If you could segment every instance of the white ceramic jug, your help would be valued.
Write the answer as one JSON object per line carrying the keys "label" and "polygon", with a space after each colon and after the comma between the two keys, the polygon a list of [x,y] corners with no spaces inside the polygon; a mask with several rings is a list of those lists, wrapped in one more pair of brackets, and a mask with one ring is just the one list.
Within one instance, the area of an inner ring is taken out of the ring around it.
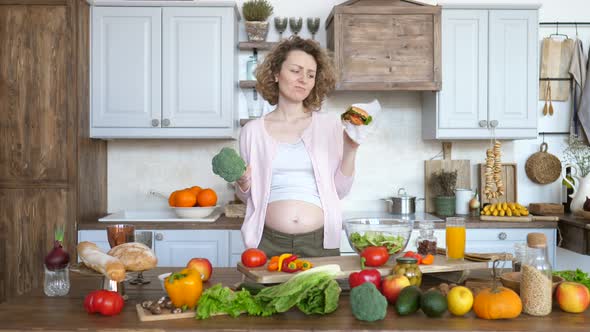
{"label": "white ceramic jug", "polygon": [[[572,200],[570,207],[571,211],[575,214],[583,211],[583,207],[587,197],[590,197],[590,174],[588,174],[584,177],[582,177],[578,167],[572,164],[566,164],[562,169],[562,179],[567,183],[572,186],[573,192],[570,196]],[[566,168],[571,167],[571,172],[570,176],[574,179],[573,183],[568,179],[566,177]]]}

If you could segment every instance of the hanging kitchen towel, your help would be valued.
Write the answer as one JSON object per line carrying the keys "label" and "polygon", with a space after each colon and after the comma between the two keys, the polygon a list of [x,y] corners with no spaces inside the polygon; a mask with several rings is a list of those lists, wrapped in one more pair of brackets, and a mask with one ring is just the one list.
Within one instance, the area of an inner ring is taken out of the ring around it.
{"label": "hanging kitchen towel", "polygon": [[578,115],[584,87],[586,80],[587,60],[583,50],[583,45],[581,39],[575,39],[574,48],[570,65],[569,72],[573,81],[571,89],[572,91],[572,114],[570,124],[570,132],[578,134],[579,126],[579,117]]}
{"label": "hanging kitchen towel", "polygon": [[[350,138],[358,144],[362,144],[370,135],[373,131],[375,127],[375,123],[374,119],[366,125],[355,125],[348,121],[342,120],[342,123],[346,132]],[[377,99],[376,99],[369,103],[359,103],[350,105],[360,108],[365,111],[373,118],[374,118],[381,109],[381,105]]]}
{"label": "hanging kitchen towel", "polygon": [[579,120],[580,125],[583,130],[584,131],[578,130],[578,134],[577,132],[571,132],[576,134],[587,142],[588,142],[588,137],[590,137],[590,81],[590,74],[588,66],[588,63],[586,63],[586,79],[583,87],[581,99],[579,107],[577,110],[577,117]]}
{"label": "hanging kitchen towel", "polygon": [[[540,78],[569,78],[568,72],[574,48],[574,41],[568,38],[563,40],[547,37],[543,39],[541,57],[541,67]],[[570,83],[567,81],[551,81],[551,99],[554,101],[565,101],[569,98],[570,92]],[[540,81],[539,92],[539,96],[540,100],[545,100],[547,91],[547,81]]]}

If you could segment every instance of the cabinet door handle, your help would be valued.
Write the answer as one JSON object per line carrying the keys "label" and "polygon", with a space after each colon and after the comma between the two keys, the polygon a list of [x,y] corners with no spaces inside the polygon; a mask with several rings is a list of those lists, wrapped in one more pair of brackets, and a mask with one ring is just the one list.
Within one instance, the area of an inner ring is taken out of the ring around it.
{"label": "cabinet door handle", "polygon": [[487,120],[480,120],[479,122],[479,126],[483,128],[487,127],[488,125],[488,124]]}
{"label": "cabinet door handle", "polygon": [[164,238],[162,233],[156,233],[155,238],[158,241],[162,241],[163,239]]}
{"label": "cabinet door handle", "polygon": [[170,124],[170,120],[166,118],[162,120],[162,124],[164,127],[168,127]]}
{"label": "cabinet door handle", "polygon": [[490,122],[490,127],[494,128],[498,126],[499,123],[498,120],[493,120],[491,121]]}
{"label": "cabinet door handle", "polygon": [[159,120],[157,119],[152,119],[151,123],[153,127],[158,127],[159,125]]}
{"label": "cabinet door handle", "polygon": [[498,235],[498,239],[501,240],[506,240],[507,238],[507,234],[504,232],[500,232]]}

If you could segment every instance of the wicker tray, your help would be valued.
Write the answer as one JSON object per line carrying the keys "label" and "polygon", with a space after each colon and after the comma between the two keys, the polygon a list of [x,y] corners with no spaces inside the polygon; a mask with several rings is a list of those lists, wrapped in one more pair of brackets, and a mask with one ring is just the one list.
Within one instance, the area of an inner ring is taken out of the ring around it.
{"label": "wicker tray", "polygon": [[528,158],[525,165],[525,170],[527,175],[533,182],[541,184],[547,184],[553,182],[560,178],[562,168],[560,160],[555,156],[547,152],[548,146],[544,141],[540,146],[540,151],[535,153]]}

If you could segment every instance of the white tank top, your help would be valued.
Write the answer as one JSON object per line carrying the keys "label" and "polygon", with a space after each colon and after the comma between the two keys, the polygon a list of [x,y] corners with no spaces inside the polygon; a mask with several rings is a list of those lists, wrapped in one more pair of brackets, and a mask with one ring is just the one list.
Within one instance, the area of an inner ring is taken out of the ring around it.
{"label": "white tank top", "polygon": [[308,202],[322,208],[321,202],[313,170],[313,166],[309,155],[301,139],[296,143],[282,143],[278,144],[278,150],[272,165],[272,176],[269,203],[274,201],[285,200],[298,200]]}

